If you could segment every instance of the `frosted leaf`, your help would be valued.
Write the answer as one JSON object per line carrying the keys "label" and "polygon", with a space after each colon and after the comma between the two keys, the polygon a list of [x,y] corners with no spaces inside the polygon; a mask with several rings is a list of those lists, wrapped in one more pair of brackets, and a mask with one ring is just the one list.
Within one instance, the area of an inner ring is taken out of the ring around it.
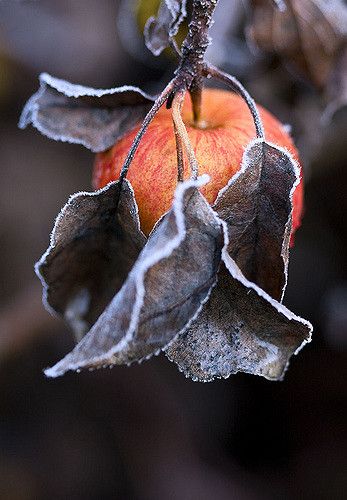
{"label": "frosted leaf", "polygon": [[179,185],[176,191],[173,207],[161,220],[151,235],[123,286],[91,329],[74,349],[74,350],[52,368],[46,370],[46,375],[54,377],[61,375],[68,370],[126,363],[147,358],[158,352],[176,337],[198,314],[202,305],[207,299],[214,284],[220,261],[223,244],[223,232],[220,223],[207,203],[197,190],[206,180],[206,176],[195,181],[191,180]]}
{"label": "frosted leaf", "polygon": [[145,243],[146,239],[140,229],[137,207],[131,185],[125,180],[120,191],[120,182],[113,182],[100,191],[89,193],[77,193],[71,197],[58,216],[51,237],[50,246],[36,265],[36,271],[42,282],[44,289],[44,302],[49,310],[61,316],[69,323],[79,340],[95,322],[116,293],[121,287]]}
{"label": "frosted leaf", "polygon": [[154,99],[137,87],[127,86],[105,89],[95,89],[70,83],[43,73],[40,77],[40,88],[28,101],[22,112],[19,124],[20,128],[26,128],[30,123],[43,134],[55,140],[66,142],[81,144],[94,152],[105,151],[144,118]]}
{"label": "frosted leaf", "polygon": [[226,253],[223,258],[227,267],[222,267],[218,275],[218,282],[212,292],[209,300],[196,320],[166,350],[167,357],[178,365],[179,370],[195,381],[209,382],[216,378],[226,378],[238,372],[243,372],[264,377],[271,380],[280,380],[284,374],[291,356],[295,353],[306,343],[310,341],[312,329],[310,323],[295,315],[278,302],[273,299],[257,286],[245,279],[235,263]]}
{"label": "frosted leaf", "polygon": [[299,169],[296,163],[289,153],[281,148],[268,143],[261,139],[257,139],[249,144],[243,156],[241,168],[230,181],[226,187],[221,190],[214,205],[214,209],[227,224],[229,237],[228,251],[247,278],[265,290],[269,295],[278,300],[282,298],[286,284],[289,250],[289,242],[291,231],[292,197],[295,189],[300,180]]}
{"label": "frosted leaf", "polygon": [[148,20],[145,26],[144,32],[145,42],[148,49],[156,56],[160,55],[161,52],[170,45],[170,41],[177,33],[181,23],[186,16],[186,0],[162,0],[159,8],[157,17],[152,16]]}

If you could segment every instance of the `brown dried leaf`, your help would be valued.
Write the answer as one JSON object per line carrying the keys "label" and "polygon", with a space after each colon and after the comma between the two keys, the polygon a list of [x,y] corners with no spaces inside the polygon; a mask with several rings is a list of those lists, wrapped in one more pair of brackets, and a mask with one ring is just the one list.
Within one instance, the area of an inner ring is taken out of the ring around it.
{"label": "brown dried leaf", "polygon": [[126,86],[109,89],[95,89],[70,83],[43,73],[40,77],[40,88],[28,101],[22,112],[19,124],[19,128],[24,128],[31,123],[36,128],[43,134],[55,140],[66,142],[81,144],[94,152],[98,152],[106,150],[144,118],[154,99],[136,87]]}
{"label": "brown dried leaf", "polygon": [[120,191],[120,182],[113,182],[100,191],[89,193],[77,193],[71,197],[57,218],[52,234],[49,248],[36,265],[36,271],[42,282],[44,289],[44,301],[48,309],[62,316],[71,325],[78,340],[88,331],[122,285],[146,242],[146,238],[141,232],[134,194],[130,184],[125,180]]}
{"label": "brown dried leaf", "polygon": [[186,0],[162,0],[159,9],[157,17],[151,16],[146,23],[144,31],[145,42],[148,49],[156,56],[160,55],[161,52],[170,45],[170,41],[177,33],[181,23],[186,16]]}
{"label": "brown dried leaf", "polygon": [[312,326],[306,321],[296,316],[278,302],[274,300],[258,287],[244,278],[234,261],[224,252],[224,259],[226,266],[219,271],[217,285],[213,290],[209,300],[198,317],[183,334],[170,345],[166,351],[167,357],[178,365],[180,371],[195,381],[209,382],[216,378],[226,378],[240,371],[255,375],[259,375],[271,380],[278,380],[282,378],[292,354],[296,353],[304,344],[310,341]]}
{"label": "brown dried leaf", "polygon": [[252,0],[253,8],[253,16],[248,32],[251,38],[260,48],[277,53],[286,62],[291,64],[302,74],[308,78],[321,89],[325,87],[332,71],[341,48],[346,44],[347,22],[347,8],[343,0],[286,0],[286,10],[278,9],[266,0]]}
{"label": "brown dried leaf", "polygon": [[244,154],[241,169],[220,192],[213,208],[227,224],[229,239],[228,251],[248,280],[252,281],[262,288],[271,296],[277,300],[282,298],[286,284],[289,250],[289,240],[291,232],[292,194],[299,181],[299,169],[289,153],[258,138],[249,144]]}
{"label": "brown dried leaf", "polygon": [[46,370],[46,375],[56,377],[67,371],[88,367],[92,368],[107,365],[128,363],[146,358],[158,352],[177,336],[199,312],[214,285],[220,261],[223,244],[223,233],[220,223],[207,203],[197,190],[205,181],[201,178],[197,181],[186,181],[177,188],[173,207],[157,226],[153,232],[124,285],[89,332],[74,349],[74,350],[52,368]]}

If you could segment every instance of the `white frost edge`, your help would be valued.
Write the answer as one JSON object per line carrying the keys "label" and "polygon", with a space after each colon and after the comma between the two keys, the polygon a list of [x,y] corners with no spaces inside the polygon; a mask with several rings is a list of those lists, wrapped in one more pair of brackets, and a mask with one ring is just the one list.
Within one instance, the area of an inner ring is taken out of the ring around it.
{"label": "white frost edge", "polygon": [[281,12],[285,12],[287,9],[287,8],[286,4],[284,0],[273,0],[273,2],[278,10]]}
{"label": "white frost edge", "polygon": [[[307,344],[311,342],[312,338],[313,327],[310,322],[294,314],[282,304],[271,297],[265,291],[249,280],[244,276],[234,260],[230,256],[227,249],[229,244],[229,240],[227,224],[224,220],[221,219],[217,213],[213,211],[216,219],[222,227],[224,236],[224,245],[222,249],[222,260],[232,277],[243,284],[247,288],[254,290],[260,297],[264,299],[281,314],[291,321],[291,320],[295,320],[307,326],[309,330],[309,337],[303,341],[299,347],[292,354],[297,355],[302,348]],[[187,369],[178,364],[167,352],[166,355],[169,361],[175,363],[178,369],[186,378],[196,382],[208,383],[218,379],[227,379],[232,375],[241,371],[232,372],[225,376],[221,375],[215,375],[205,379],[201,379],[197,377],[192,377]],[[218,283],[218,275],[217,280],[211,288],[208,296],[195,316],[180,333],[180,334],[184,332],[198,316],[203,306],[208,300],[213,289]],[[283,374],[285,373],[291,360],[288,360],[283,370]],[[167,348],[180,336],[178,335],[168,344]],[[259,375],[271,381],[276,380],[260,374]],[[161,350],[166,351],[166,348]]]}
{"label": "white frost edge", "polygon": [[44,94],[48,86],[68,97],[72,97],[76,98],[84,96],[99,97],[106,95],[111,95],[128,91],[133,91],[138,93],[150,101],[154,101],[154,97],[147,94],[139,88],[134,86],[125,86],[108,89],[95,89],[90,87],[86,87],[78,84],[73,84],[64,80],[56,78],[46,73],[41,73],[39,77],[40,86],[37,92],[31,96],[25,105],[21,114],[18,125],[20,129],[26,128],[30,123],[43,135],[51,139],[62,142],[66,142],[72,144],[79,144],[96,153],[103,150],[91,146],[89,142],[83,139],[74,138],[60,134],[53,133],[41,125],[38,119],[39,106],[38,101]]}
{"label": "white frost edge", "polygon": [[[288,156],[293,165],[294,171],[296,178],[289,194],[289,197],[291,205],[291,211],[285,227],[284,235],[288,228],[288,226],[292,224],[293,206],[293,196],[295,191],[301,180],[301,171],[298,163],[294,158],[292,154],[289,150],[274,143],[268,141],[262,138],[257,138],[250,141],[245,148],[242,158],[240,169],[231,177],[226,185],[219,192],[213,206],[214,207],[223,195],[249,167],[249,162],[247,156],[251,148],[255,145],[264,143]],[[282,290],[281,303],[283,300],[288,280],[288,268],[289,258],[287,264],[285,261],[285,255],[286,249],[282,245],[281,255],[284,265],[285,282]]]}
{"label": "white frost edge", "polygon": [[143,32],[145,44],[147,48],[154,56],[158,57],[168,45],[168,44],[164,43],[160,45],[157,49],[154,48],[150,39],[149,32],[150,26],[157,21],[157,17],[155,16],[150,16],[147,20]]}
{"label": "white frost edge", "polygon": [[281,303],[274,299],[261,288],[254,283],[250,281],[245,277],[236,263],[230,256],[227,250],[228,242],[228,232],[227,225],[224,220],[219,219],[223,227],[226,244],[224,246],[222,250],[222,259],[232,277],[240,282],[246,287],[255,291],[258,295],[260,297],[264,299],[281,314],[291,321],[291,320],[295,320],[308,327],[309,333],[309,337],[303,341],[301,345],[294,351],[295,356],[306,344],[310,342],[313,329],[312,324],[307,320],[296,315],[287,308]]}
{"label": "white frost edge", "polygon": [[[165,0],[166,7],[170,13],[172,18],[167,35],[168,39],[172,38],[177,35],[180,25],[187,15],[186,4],[186,0],[181,0],[180,4],[178,11],[176,11],[170,0]],[[159,56],[163,51],[163,50],[169,46],[169,40],[167,44],[165,42],[156,49],[153,46],[149,36],[149,30],[150,26],[154,23],[158,23],[158,15],[148,18],[144,27],[144,31],[143,32],[146,46],[154,56]],[[161,5],[159,7],[158,13],[159,13]],[[176,16],[177,20],[175,21]]]}
{"label": "white frost edge", "polygon": [[65,80],[57,78],[45,72],[42,72],[39,77],[40,84],[46,88],[47,85],[68,97],[72,97],[76,98],[85,96],[100,97],[107,95],[111,95],[128,91],[133,91],[140,94],[147,99],[152,100],[154,98],[136,86],[126,85],[119,87],[115,87],[108,89],[96,89],[78,84],[74,84]]}
{"label": "white frost edge", "polygon": [[[65,216],[65,212],[71,207],[76,199],[80,197],[96,197],[108,191],[113,186],[120,181],[112,181],[102,188],[96,191],[91,192],[81,191],[71,195],[66,203],[60,211],[55,220],[53,228],[50,235],[49,245],[47,249],[35,264],[34,269],[36,274],[40,280],[43,288],[42,297],[42,301],[45,308],[50,314],[56,317],[60,317],[60,314],[56,312],[48,302],[48,291],[49,287],[40,271],[41,266],[45,264],[47,258],[56,245],[56,231],[61,219]],[[135,197],[134,191],[129,181],[125,179],[126,180],[122,181],[126,183],[133,198],[134,210],[132,213],[137,229],[141,232],[139,216],[138,215],[138,208]]]}
{"label": "white frost edge", "polygon": [[[181,24],[187,15],[186,4],[186,0],[180,0],[180,5],[178,11],[178,12],[175,12],[174,6],[170,0],[165,0],[165,3],[172,16],[173,20],[170,28],[169,35],[170,37],[174,37],[178,33],[180,24]],[[175,14],[177,17],[177,13],[178,13],[178,17],[176,21],[175,23]]]}
{"label": "white frost edge", "polygon": [[[135,264],[127,279],[124,283],[121,289],[115,296],[105,310],[102,316],[105,314],[125,287],[130,277],[135,277],[136,299],[132,310],[130,322],[127,332],[119,342],[101,356],[90,357],[85,364],[79,363],[71,363],[64,367],[66,361],[86,338],[94,335],[93,331],[95,324],[78,345],[53,367],[45,369],[44,372],[47,377],[56,377],[61,375],[68,371],[76,371],[90,364],[101,364],[106,358],[110,358],[129,344],[132,340],[138,325],[140,313],[143,305],[145,293],[145,288],[144,283],[146,274],[149,269],[162,260],[170,256],[175,249],[180,245],[185,238],[186,234],[185,216],[183,210],[185,191],[192,187],[198,188],[206,184],[210,178],[207,174],[201,176],[196,180],[190,179],[178,185],[175,192],[172,209],[175,219],[177,234],[165,246],[155,253],[149,254],[139,265],[139,259]],[[165,348],[161,348],[156,352],[151,355],[157,354]],[[199,311],[195,313],[197,315],[200,311],[202,306],[200,306]],[[151,357],[150,354],[147,358]]]}

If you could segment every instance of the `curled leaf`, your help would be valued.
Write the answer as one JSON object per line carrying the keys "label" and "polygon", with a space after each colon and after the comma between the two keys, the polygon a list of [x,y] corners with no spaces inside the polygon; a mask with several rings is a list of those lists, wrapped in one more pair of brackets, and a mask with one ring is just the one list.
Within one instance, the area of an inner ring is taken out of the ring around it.
{"label": "curled leaf", "polygon": [[170,41],[178,33],[179,26],[187,14],[186,11],[186,0],[162,0],[159,9],[157,17],[152,16],[148,20],[145,26],[144,32],[145,42],[148,49],[156,56],[160,55],[161,52],[170,45]]}
{"label": "curled leaf", "polygon": [[106,150],[144,118],[154,99],[137,87],[127,86],[105,89],[95,89],[70,83],[43,73],[40,77],[40,88],[28,101],[22,112],[19,124],[20,128],[24,128],[31,123],[36,128],[43,134],[55,140],[66,142],[81,144],[94,152],[98,152]]}
{"label": "curled leaf", "polygon": [[121,187],[119,182],[112,182],[100,191],[89,193],[77,193],[71,197],[58,216],[51,237],[50,246],[36,265],[36,271],[42,282],[44,290],[44,301],[48,309],[62,316],[72,327],[78,340],[82,337],[94,323],[115,294],[121,287],[147,240],[140,229],[137,207],[132,188],[128,181],[124,181]]}
{"label": "curled leaf", "polygon": [[239,371],[255,375],[259,375],[271,380],[278,380],[282,378],[289,362],[289,358],[310,340],[312,329],[310,323],[296,316],[281,304],[273,299],[257,286],[245,279],[235,263],[228,255],[224,253],[224,261],[227,267],[222,267],[219,273],[217,285],[213,290],[209,300],[196,320],[166,350],[167,357],[178,365],[180,371],[195,381],[209,382],[216,378],[226,378]]}
{"label": "curled leaf", "polygon": [[206,182],[206,177],[195,181],[191,180],[180,184],[177,189],[172,209],[162,218],[151,235],[123,286],[91,329],[70,354],[52,368],[46,370],[46,375],[56,377],[67,371],[88,367],[92,368],[107,365],[128,363],[146,358],[158,352],[176,337],[200,311],[202,305],[207,299],[214,284],[220,261],[223,244],[223,234],[221,225],[197,188]]}
{"label": "curled leaf", "polygon": [[248,280],[252,281],[265,290],[269,295],[278,300],[282,298],[286,284],[289,252],[289,242],[291,231],[292,195],[300,179],[298,165],[288,152],[277,146],[268,143],[261,139],[257,139],[249,144],[244,154],[240,170],[220,192],[214,205],[214,209],[227,224],[229,237],[228,251]]}

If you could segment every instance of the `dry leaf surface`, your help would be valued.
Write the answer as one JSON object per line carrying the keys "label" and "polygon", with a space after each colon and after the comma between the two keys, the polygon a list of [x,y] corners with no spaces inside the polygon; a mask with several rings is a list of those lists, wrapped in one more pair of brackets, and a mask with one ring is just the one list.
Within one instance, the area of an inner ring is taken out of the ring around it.
{"label": "dry leaf surface", "polygon": [[24,129],[30,123],[43,134],[55,140],[81,144],[95,152],[105,151],[143,119],[153,103],[153,98],[136,87],[126,86],[109,89],[95,89],[70,83],[43,73],[40,77],[40,89],[28,101],[21,115],[19,126]]}
{"label": "dry leaf surface", "polygon": [[122,285],[146,242],[145,238],[140,229],[137,207],[131,185],[125,180],[120,191],[120,182],[114,182],[97,192],[76,194],[71,197],[57,218],[51,237],[51,245],[36,266],[36,270],[44,286],[44,300],[49,309],[65,318],[73,329],[77,338],[81,338],[91,327]]}
{"label": "dry leaf surface", "polygon": [[46,370],[46,375],[55,377],[69,370],[76,370],[82,368],[126,363],[147,358],[169,344],[189,323],[199,313],[202,304],[206,301],[215,282],[220,261],[223,244],[223,230],[212,210],[197,189],[205,180],[200,177],[200,181],[186,181],[177,188],[174,204],[171,210],[160,222],[153,232],[123,286],[99,318],[92,328],[69,355],[52,368]]}
{"label": "dry leaf surface", "polygon": [[312,326],[308,322],[296,316],[278,302],[274,300],[258,287],[244,278],[234,261],[226,253],[223,258],[226,265],[219,271],[217,286],[213,289],[210,299],[198,317],[178,339],[172,343],[166,351],[168,358],[177,364],[180,371],[195,381],[207,382],[217,378],[226,378],[240,371],[255,375],[259,375],[271,380],[278,380],[282,378],[289,362],[289,358],[311,339]]}
{"label": "dry leaf surface", "polygon": [[227,224],[229,237],[228,251],[247,278],[265,290],[269,295],[278,300],[282,299],[287,279],[287,272],[289,252],[289,241],[291,232],[292,196],[295,188],[299,182],[299,169],[291,155],[283,149],[259,139],[250,143],[245,152],[240,170],[220,193],[214,205],[214,209]]}

